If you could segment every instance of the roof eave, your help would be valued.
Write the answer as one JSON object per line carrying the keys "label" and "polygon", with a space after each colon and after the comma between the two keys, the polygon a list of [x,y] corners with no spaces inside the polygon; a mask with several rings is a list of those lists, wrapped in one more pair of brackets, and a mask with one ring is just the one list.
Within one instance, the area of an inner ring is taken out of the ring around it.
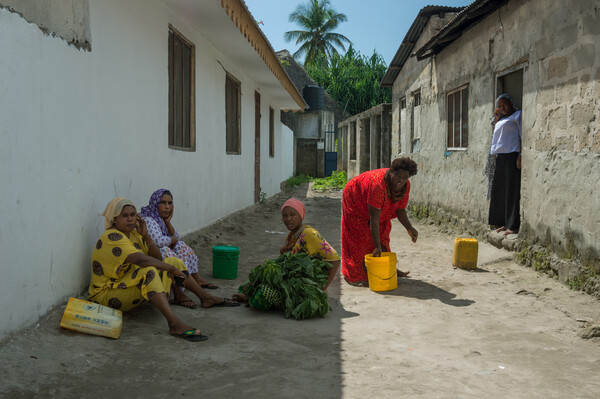
{"label": "roof eave", "polygon": [[414,52],[418,60],[430,57],[440,52],[447,46],[459,38],[464,32],[484,19],[510,0],[477,0],[470,4],[457,14],[455,18],[444,27],[426,43]]}
{"label": "roof eave", "polygon": [[307,108],[307,104],[292,82],[288,75],[285,71],[274,51],[270,43],[251,14],[243,0],[221,0],[221,6],[225,9],[227,14],[239,29],[240,31],[260,56],[268,67],[292,98],[294,102],[298,105],[298,109],[303,111]]}

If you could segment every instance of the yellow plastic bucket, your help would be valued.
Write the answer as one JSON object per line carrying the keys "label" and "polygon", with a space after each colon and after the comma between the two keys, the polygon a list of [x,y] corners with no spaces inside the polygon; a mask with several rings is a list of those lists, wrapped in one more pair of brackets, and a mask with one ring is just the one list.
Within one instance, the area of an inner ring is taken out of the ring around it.
{"label": "yellow plastic bucket", "polygon": [[389,291],[397,288],[397,260],[395,252],[382,252],[380,257],[375,257],[371,254],[365,255],[365,263],[367,270],[370,289],[375,292],[382,291]]}

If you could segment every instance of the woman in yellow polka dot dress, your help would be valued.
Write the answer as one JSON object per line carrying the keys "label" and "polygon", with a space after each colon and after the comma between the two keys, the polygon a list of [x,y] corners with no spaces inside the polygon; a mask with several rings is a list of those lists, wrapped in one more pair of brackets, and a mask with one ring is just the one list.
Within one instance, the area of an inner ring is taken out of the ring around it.
{"label": "woman in yellow polka dot dress", "polygon": [[201,341],[208,338],[198,330],[184,323],[172,311],[168,302],[168,296],[172,283],[171,276],[177,276],[183,281],[183,285],[199,297],[203,307],[224,306],[239,306],[238,302],[210,295],[199,286],[194,279],[187,278],[187,271],[182,261],[176,258],[167,258],[162,261],[160,250],[149,237],[144,221],[138,216],[134,203],[126,198],[120,197],[112,200],[107,206],[103,214],[105,218],[105,231],[97,242],[92,254],[92,274],[89,289],[89,300],[123,311],[129,310],[148,300],[160,311],[167,320],[170,334],[192,341]]}

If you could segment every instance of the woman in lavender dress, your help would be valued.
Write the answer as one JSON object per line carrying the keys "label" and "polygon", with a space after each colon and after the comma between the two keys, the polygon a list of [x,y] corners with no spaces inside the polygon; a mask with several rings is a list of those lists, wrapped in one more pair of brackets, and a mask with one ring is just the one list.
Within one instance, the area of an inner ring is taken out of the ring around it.
{"label": "woman in lavender dress", "polygon": [[[210,283],[199,276],[198,271],[198,258],[191,247],[184,242],[180,240],[180,235],[170,223],[174,213],[173,196],[169,190],[163,189],[159,189],[152,194],[148,205],[142,208],[140,214],[146,222],[148,232],[152,239],[160,249],[163,258],[174,257],[181,259],[191,275],[202,288],[207,289],[214,289],[219,288],[214,284]],[[196,307],[195,303],[180,292],[174,292],[175,298],[173,303],[192,308]]]}

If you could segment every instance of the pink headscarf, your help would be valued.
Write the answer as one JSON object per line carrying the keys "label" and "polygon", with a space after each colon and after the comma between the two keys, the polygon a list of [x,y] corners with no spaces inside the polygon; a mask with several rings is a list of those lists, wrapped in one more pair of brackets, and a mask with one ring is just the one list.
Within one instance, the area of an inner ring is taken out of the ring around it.
{"label": "pink headscarf", "polygon": [[299,214],[302,220],[305,218],[305,208],[304,204],[300,201],[292,197],[292,198],[288,199],[282,206],[281,209],[282,213],[285,207],[290,207],[296,210]]}

